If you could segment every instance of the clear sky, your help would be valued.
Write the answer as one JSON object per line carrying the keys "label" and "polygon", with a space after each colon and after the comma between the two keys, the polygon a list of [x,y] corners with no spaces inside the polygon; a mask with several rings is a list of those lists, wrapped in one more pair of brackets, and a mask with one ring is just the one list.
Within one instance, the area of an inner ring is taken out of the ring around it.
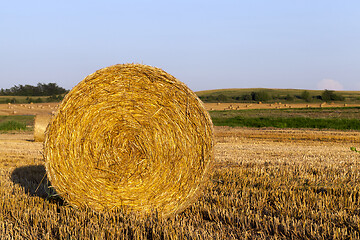
{"label": "clear sky", "polygon": [[12,1],[0,0],[0,88],[7,88],[20,84],[31,84],[55,82],[60,86],[70,89],[88,75],[101,68],[120,63],[134,62],[160,67],[186,84],[195,91],[222,88],[248,88],[252,87],[351,90],[360,90],[360,1],[356,0],[213,0],[180,0],[172,1],[142,0],[124,1],[118,0],[86,1],[82,0]]}

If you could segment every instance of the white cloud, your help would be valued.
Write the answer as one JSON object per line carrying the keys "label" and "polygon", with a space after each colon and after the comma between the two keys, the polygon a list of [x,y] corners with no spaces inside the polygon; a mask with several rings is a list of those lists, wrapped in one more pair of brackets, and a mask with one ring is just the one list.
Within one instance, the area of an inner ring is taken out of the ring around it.
{"label": "white cloud", "polygon": [[342,84],[332,79],[324,79],[320,81],[319,81],[317,85],[318,89],[322,90],[326,89],[331,90],[342,90],[344,89]]}

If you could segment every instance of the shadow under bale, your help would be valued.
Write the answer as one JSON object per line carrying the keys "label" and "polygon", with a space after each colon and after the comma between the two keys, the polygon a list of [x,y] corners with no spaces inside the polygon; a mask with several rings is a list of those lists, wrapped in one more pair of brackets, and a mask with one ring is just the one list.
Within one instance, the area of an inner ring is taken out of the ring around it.
{"label": "shadow under bale", "polygon": [[44,199],[59,202],[60,204],[64,203],[62,199],[56,196],[56,193],[54,189],[50,187],[51,185],[48,179],[46,174],[46,170],[44,165],[31,165],[27,166],[19,167],[12,172],[11,177],[12,182],[19,185],[24,188],[26,194],[32,196],[36,196]]}

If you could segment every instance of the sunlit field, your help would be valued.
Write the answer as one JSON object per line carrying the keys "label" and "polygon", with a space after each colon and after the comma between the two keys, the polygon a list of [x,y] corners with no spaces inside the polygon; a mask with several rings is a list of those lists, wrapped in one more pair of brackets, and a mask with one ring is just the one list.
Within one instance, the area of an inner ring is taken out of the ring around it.
{"label": "sunlit field", "polygon": [[297,239],[301,238],[320,239],[359,239],[360,221],[359,209],[360,203],[360,155],[349,148],[360,145],[360,133],[356,131],[312,130],[297,130],[215,127],[215,162],[211,176],[198,200],[190,207],[183,212],[168,219],[162,219],[155,213],[143,217],[136,213],[128,214],[120,210],[103,213],[75,209],[63,202],[50,187],[46,177],[42,153],[42,143],[32,142],[33,136],[31,131],[22,131],[0,134],[0,239],[195,239]]}

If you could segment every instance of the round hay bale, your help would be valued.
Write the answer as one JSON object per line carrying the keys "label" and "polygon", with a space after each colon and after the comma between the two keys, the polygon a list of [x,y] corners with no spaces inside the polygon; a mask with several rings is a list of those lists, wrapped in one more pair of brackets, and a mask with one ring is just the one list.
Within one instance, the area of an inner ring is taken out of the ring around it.
{"label": "round hay bale", "polygon": [[34,141],[37,142],[43,142],[45,138],[45,133],[47,126],[48,126],[51,119],[52,115],[48,114],[40,114],[35,116],[34,129]]}
{"label": "round hay bale", "polygon": [[159,214],[166,217],[181,211],[194,201],[207,178],[213,157],[213,126],[209,115],[199,98],[184,84],[159,68],[137,64],[122,64],[101,69],[88,76],[69,92],[60,105],[48,128],[44,146],[45,164],[49,179],[59,195],[74,207],[83,208],[90,208],[96,211],[105,211],[110,209],[123,208],[148,213],[156,209]]}

